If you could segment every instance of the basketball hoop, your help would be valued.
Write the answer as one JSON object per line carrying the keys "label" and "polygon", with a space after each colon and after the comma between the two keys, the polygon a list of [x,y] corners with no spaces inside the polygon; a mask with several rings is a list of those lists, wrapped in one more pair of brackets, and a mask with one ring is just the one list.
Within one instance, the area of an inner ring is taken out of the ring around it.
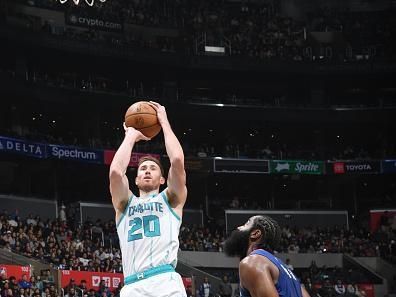
{"label": "basketball hoop", "polygon": [[[86,0],[84,1],[88,4],[86,5],[92,6],[94,5],[94,1],[96,0]],[[81,0],[71,0],[76,4],[74,5],[78,5],[80,1]],[[63,4],[67,2],[69,0],[59,0],[60,3]],[[105,0],[98,0],[103,3],[107,1]]]}

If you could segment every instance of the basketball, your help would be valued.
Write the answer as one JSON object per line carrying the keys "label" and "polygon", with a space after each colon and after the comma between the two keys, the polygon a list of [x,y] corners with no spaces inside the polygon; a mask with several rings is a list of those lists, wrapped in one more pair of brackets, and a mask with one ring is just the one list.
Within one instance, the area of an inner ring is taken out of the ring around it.
{"label": "basketball", "polygon": [[128,127],[132,127],[140,131],[147,137],[152,138],[157,135],[161,131],[161,127],[158,121],[156,110],[146,101],[139,101],[130,106],[126,112],[125,117],[125,125]]}

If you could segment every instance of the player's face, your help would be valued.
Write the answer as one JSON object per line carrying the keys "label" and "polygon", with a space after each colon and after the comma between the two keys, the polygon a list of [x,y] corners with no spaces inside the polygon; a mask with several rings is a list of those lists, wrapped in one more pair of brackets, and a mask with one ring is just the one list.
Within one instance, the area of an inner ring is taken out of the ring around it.
{"label": "player's face", "polygon": [[253,226],[255,217],[251,217],[244,225],[240,226],[235,230],[231,234],[228,239],[224,243],[224,252],[229,256],[237,256],[241,258],[245,257],[249,246],[249,239]]}
{"label": "player's face", "polygon": [[137,173],[137,176],[135,180],[136,184],[138,188],[146,192],[149,192],[159,188],[161,184],[162,184],[166,181],[165,180],[162,176],[160,167],[154,162],[149,160],[144,162],[139,166]]}

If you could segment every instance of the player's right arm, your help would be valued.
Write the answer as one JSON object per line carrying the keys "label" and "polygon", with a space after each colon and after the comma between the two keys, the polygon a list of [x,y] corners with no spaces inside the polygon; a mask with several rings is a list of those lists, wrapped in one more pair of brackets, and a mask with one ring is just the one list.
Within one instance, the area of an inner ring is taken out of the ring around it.
{"label": "player's right arm", "polygon": [[271,270],[270,264],[266,261],[265,261],[264,257],[254,255],[244,258],[240,263],[239,268],[239,272],[241,284],[245,289],[247,289],[252,297],[280,297],[275,287]]}
{"label": "player's right arm", "polygon": [[149,140],[149,138],[145,137],[141,132],[131,127],[126,127],[124,123],[125,136],[123,141],[117,151],[114,157],[110,166],[109,176],[110,182],[110,191],[112,198],[112,203],[116,211],[116,219],[118,222],[119,215],[123,213],[128,202],[131,192],[129,188],[129,184],[128,179],[126,175],[126,171],[131,157],[131,153],[135,143],[141,140]]}

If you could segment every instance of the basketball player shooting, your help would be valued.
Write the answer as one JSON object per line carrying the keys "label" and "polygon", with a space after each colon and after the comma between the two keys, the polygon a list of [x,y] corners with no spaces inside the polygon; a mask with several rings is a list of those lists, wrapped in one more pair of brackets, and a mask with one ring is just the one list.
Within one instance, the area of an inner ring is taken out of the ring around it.
{"label": "basketball player shooting", "polygon": [[238,256],[242,259],[239,265],[240,291],[240,297],[310,297],[307,291],[303,288],[298,280],[295,276],[282,261],[270,253],[268,250],[273,250],[279,242],[281,230],[277,222],[269,217],[265,216],[252,216],[244,225],[237,228],[224,243],[224,251],[229,256]]}
{"label": "basketball player shooting", "polygon": [[131,157],[131,153],[136,142],[149,139],[136,129],[124,125],[125,137],[117,151],[111,164],[109,173],[112,201],[116,214],[116,224],[121,248],[124,278],[124,286],[120,292],[121,297],[141,296],[152,297],[185,297],[186,295],[181,277],[175,270],[179,245],[178,236],[181,223],[182,211],[187,197],[186,178],[184,166],[184,154],[182,148],[169,123],[165,107],[155,102],[150,101],[150,105],[156,110],[158,119],[163,131],[166,150],[170,163],[166,189],[159,193],[160,186],[166,183],[161,163],[157,159],[148,156],[140,159],[135,180],[135,184],[139,192],[139,197],[133,195],[129,187],[129,183],[126,172]]}

